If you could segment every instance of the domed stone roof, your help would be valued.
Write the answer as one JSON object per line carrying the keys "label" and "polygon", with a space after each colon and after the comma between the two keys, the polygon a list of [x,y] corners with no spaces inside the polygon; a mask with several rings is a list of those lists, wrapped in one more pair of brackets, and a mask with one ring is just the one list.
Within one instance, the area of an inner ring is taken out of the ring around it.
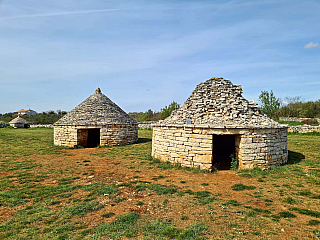
{"label": "domed stone roof", "polygon": [[97,125],[120,124],[136,124],[138,123],[134,120],[125,112],[117,105],[113,102],[106,96],[102,94],[100,88],[97,88],[93,94],[63,117],[54,124],[55,126],[64,125]]}
{"label": "domed stone roof", "polygon": [[183,124],[206,125],[225,127],[234,127],[238,128],[255,127],[271,127],[275,128],[282,126],[271,119],[260,110],[259,106],[252,101],[249,101],[242,97],[242,91],[241,86],[232,84],[231,81],[220,78],[212,78],[197,85],[195,89],[180,109],[174,111],[169,117],[162,121],[160,121],[160,124]]}
{"label": "domed stone roof", "polygon": [[28,121],[24,119],[19,116],[9,122],[9,124],[28,124],[29,122]]}

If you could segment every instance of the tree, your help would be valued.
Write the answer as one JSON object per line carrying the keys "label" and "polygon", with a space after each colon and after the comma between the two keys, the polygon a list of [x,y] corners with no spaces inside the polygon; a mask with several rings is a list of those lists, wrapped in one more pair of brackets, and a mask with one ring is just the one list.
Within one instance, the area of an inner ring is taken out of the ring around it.
{"label": "tree", "polygon": [[161,112],[161,119],[164,119],[170,116],[173,111],[180,108],[180,104],[176,103],[178,102],[173,101],[169,106],[165,106],[165,107],[161,109],[160,114]]}
{"label": "tree", "polygon": [[313,101],[309,101],[305,103],[304,104],[303,112],[303,116],[307,118],[314,118],[320,115],[320,100],[314,102]]}
{"label": "tree", "polygon": [[297,96],[293,97],[288,96],[286,97],[285,97],[281,107],[278,112],[280,117],[300,117],[301,114],[303,109],[303,100],[301,96]]}
{"label": "tree", "polygon": [[276,117],[276,114],[280,107],[281,102],[280,99],[281,98],[276,98],[271,89],[270,93],[267,91],[261,91],[261,93],[259,96],[259,100],[261,103],[261,108],[262,112],[266,114],[268,117],[272,118]]}

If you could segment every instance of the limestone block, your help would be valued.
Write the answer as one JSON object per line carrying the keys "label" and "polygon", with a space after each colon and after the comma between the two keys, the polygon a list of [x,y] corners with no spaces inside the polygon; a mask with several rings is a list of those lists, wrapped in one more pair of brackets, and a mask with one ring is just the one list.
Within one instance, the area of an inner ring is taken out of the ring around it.
{"label": "limestone block", "polygon": [[212,163],[212,156],[210,155],[204,155],[198,154],[194,156],[193,161],[199,163]]}

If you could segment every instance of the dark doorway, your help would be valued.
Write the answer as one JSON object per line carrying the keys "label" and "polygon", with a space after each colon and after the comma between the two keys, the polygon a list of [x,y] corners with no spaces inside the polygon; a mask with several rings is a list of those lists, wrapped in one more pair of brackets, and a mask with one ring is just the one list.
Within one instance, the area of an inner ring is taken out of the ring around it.
{"label": "dark doorway", "polygon": [[88,130],[87,147],[92,148],[96,147],[100,145],[100,129],[88,129]]}
{"label": "dark doorway", "polygon": [[236,153],[235,152],[235,135],[213,135],[212,162],[214,167],[220,170],[229,170],[231,166],[231,155]]}

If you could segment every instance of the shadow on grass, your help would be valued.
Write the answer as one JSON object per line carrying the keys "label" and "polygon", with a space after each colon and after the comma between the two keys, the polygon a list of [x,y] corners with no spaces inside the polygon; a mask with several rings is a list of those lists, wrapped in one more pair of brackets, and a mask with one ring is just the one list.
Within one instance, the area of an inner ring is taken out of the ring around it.
{"label": "shadow on grass", "polygon": [[150,142],[153,140],[149,138],[139,138],[137,142],[134,144],[147,143],[145,142]]}
{"label": "shadow on grass", "polygon": [[301,160],[305,159],[305,155],[302,154],[297,152],[291,151],[289,149],[288,154],[288,160],[287,164],[289,164],[290,165],[299,163]]}

